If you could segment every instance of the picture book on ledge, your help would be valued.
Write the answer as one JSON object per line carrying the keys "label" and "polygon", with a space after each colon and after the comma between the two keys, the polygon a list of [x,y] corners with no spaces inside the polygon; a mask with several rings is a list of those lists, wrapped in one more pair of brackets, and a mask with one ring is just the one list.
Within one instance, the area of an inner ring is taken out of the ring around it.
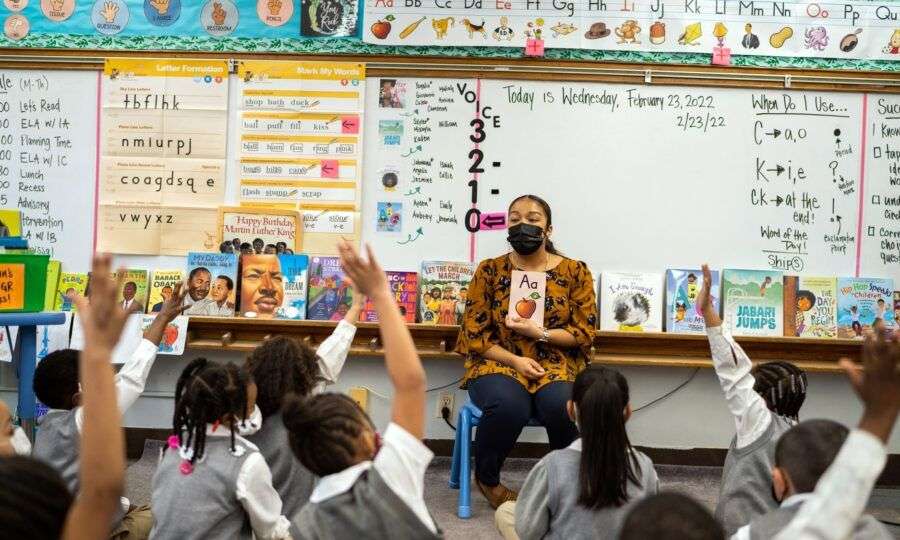
{"label": "picture book on ledge", "polygon": [[328,320],[337,321],[342,320],[352,303],[352,290],[346,279],[338,257],[327,257],[317,256],[310,259],[307,319],[312,320]]}
{"label": "picture book on ledge", "polygon": [[724,318],[724,325],[734,336],[783,336],[783,273],[779,271],[765,270],[751,270],[725,269],[723,273],[722,289]]}
{"label": "picture book on ledge", "polygon": [[[705,320],[696,305],[696,299],[703,285],[703,272],[699,269],[669,269],[666,273],[666,331],[674,333],[705,334]],[[720,276],[718,271],[711,269],[711,297],[714,309],[718,314],[720,307]]]}
{"label": "picture book on ledge", "polygon": [[307,315],[307,304],[309,257],[304,254],[293,255],[289,254],[277,255],[282,275],[283,298],[276,312],[276,319],[303,320]]}
{"label": "picture book on ledge", "polygon": [[160,313],[164,302],[173,294],[175,286],[183,281],[184,275],[183,270],[154,270],[151,276],[149,298],[147,306],[147,312],[151,314]]}
{"label": "picture book on ledge", "polygon": [[827,338],[837,338],[837,278],[829,277],[784,276],[784,335],[792,337]]}
{"label": "picture book on ledge", "polygon": [[884,278],[837,278],[837,332],[839,338],[863,339],[867,331],[872,329],[873,323],[880,317],[888,328],[894,324],[894,312],[891,308],[893,289],[893,280]]}
{"label": "picture book on ledge", "polygon": [[184,301],[191,306],[183,314],[190,316],[204,316],[227,317],[233,316],[235,312],[238,263],[237,255],[228,253],[197,253],[188,253],[187,262],[187,294]]}
{"label": "picture book on ledge", "polygon": [[468,295],[468,286],[473,277],[476,266],[474,263],[449,261],[427,261],[422,263],[419,288],[420,292],[420,322],[425,324],[444,325],[458,325],[462,323],[466,300]]}
{"label": "picture book on ledge", "polygon": [[54,311],[75,311],[75,306],[71,299],[71,295],[76,294],[85,295],[88,285],[89,279],[89,275],[85,273],[61,272],[54,307]]}
{"label": "picture book on ledge", "polygon": [[[393,271],[386,271],[386,275],[392,292],[405,322],[410,323],[415,323],[418,288],[418,274],[415,272]],[[365,322],[378,322],[377,314],[371,301],[367,299],[360,313],[360,321]]]}
{"label": "picture book on ledge", "polygon": [[602,272],[600,282],[600,329],[608,331],[639,332],[662,332],[663,310],[663,278],[661,274],[652,273]]}

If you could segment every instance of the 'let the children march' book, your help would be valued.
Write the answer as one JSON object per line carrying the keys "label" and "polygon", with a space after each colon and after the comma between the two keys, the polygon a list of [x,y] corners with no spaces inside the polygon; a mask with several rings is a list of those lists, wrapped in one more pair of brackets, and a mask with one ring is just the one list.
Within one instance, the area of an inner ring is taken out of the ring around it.
{"label": "'let the children march' book", "polygon": [[661,274],[647,273],[602,272],[600,286],[600,330],[640,332],[662,332],[662,278]]}
{"label": "'let the children march' book", "polygon": [[[703,275],[700,269],[668,269],[666,275],[666,331],[674,333],[705,334],[705,320],[697,308],[696,300],[703,285]],[[714,270],[711,273],[711,297],[714,310],[718,313],[720,304],[719,279],[719,272]]]}
{"label": "'let the children march' book", "polygon": [[761,270],[746,270],[726,269],[723,273],[722,289],[724,306],[724,324],[733,335],[762,336],[783,336],[783,275],[781,271]]}
{"label": "'let the children march' book", "polygon": [[839,278],[837,283],[838,295],[838,338],[863,338],[866,330],[871,329],[875,319],[880,318],[890,327],[893,323],[894,314],[891,308],[893,288],[893,283],[891,279],[870,278]]}
{"label": "'let the children march' book", "polygon": [[427,324],[455,325],[461,324],[468,292],[468,286],[472,279],[475,269],[475,265],[468,262],[438,261],[427,261],[422,263],[422,270],[420,274],[420,318],[422,323]]}
{"label": "'let the children march' book", "polygon": [[837,336],[837,279],[833,277],[784,276],[784,335],[795,337],[826,338],[833,338]]}

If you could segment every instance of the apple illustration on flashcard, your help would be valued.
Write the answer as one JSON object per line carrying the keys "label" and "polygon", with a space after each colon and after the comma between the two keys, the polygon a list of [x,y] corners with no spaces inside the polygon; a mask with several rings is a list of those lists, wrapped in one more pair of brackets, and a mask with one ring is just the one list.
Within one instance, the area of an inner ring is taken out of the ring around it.
{"label": "apple illustration on flashcard", "polygon": [[510,315],[516,315],[523,319],[530,319],[540,326],[544,326],[544,312],[546,288],[546,272],[529,272],[514,270],[511,276],[510,303]]}

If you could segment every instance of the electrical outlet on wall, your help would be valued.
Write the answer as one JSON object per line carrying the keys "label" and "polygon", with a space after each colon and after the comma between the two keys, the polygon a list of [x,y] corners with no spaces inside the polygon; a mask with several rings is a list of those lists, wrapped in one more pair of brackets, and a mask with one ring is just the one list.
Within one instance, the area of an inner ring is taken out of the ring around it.
{"label": "electrical outlet on wall", "polygon": [[442,411],[445,407],[449,409],[450,413],[448,418],[452,419],[454,411],[454,393],[450,391],[446,391],[439,394],[436,405],[436,412],[435,417],[439,419],[443,419]]}
{"label": "electrical outlet on wall", "polygon": [[368,389],[361,387],[354,387],[349,390],[349,394],[352,399],[359,405],[362,410],[368,412]]}

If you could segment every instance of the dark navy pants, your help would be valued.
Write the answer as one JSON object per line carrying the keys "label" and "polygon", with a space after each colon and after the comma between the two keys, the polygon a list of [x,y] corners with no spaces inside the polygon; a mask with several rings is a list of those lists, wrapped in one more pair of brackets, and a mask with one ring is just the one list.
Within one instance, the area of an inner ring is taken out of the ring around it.
{"label": "dark navy pants", "polygon": [[550,445],[553,450],[564,448],[578,437],[577,428],[568,416],[565,403],[570,399],[572,383],[560,381],[547,384],[534,394],[529,393],[516,379],[500,374],[489,374],[468,382],[468,391],[471,401],[484,412],[476,431],[474,447],[476,478],[485,486],[496,486],[500,481],[500,470],[522,431],[532,417],[537,418],[547,430]]}

